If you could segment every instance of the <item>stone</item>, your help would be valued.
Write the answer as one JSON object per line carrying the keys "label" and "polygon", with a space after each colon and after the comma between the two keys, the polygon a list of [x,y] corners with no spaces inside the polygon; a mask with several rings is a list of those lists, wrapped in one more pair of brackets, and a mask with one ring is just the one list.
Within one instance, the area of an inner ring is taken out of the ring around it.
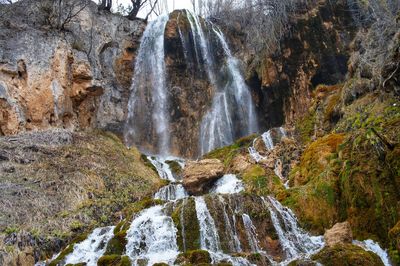
{"label": "stone", "polygon": [[[133,61],[139,45],[139,40],[145,27],[145,23],[139,20],[131,21],[122,16],[106,13],[99,15],[97,5],[91,2],[82,12],[78,13],[74,20],[67,24],[64,32],[55,31],[48,35],[48,29],[38,21],[31,21],[38,17],[43,17],[42,11],[35,8],[14,6],[16,15],[6,15],[7,24],[0,28],[0,62],[0,135],[12,135],[31,130],[44,130],[54,128],[82,129],[96,127],[122,133],[123,125],[125,120],[133,71]],[[36,10],[28,20],[20,19],[26,16],[27,10]],[[17,29],[12,25],[19,25]]]}
{"label": "stone", "polygon": [[198,161],[189,161],[183,171],[183,185],[190,194],[195,195],[199,195],[205,192],[211,186],[214,181],[223,176],[224,170],[224,165],[220,160],[216,159],[205,159]]}
{"label": "stone", "polygon": [[351,243],[353,238],[352,235],[352,231],[349,222],[345,221],[347,222],[340,223],[336,223],[331,229],[326,230],[324,236],[325,242],[327,247],[332,247],[337,244]]}

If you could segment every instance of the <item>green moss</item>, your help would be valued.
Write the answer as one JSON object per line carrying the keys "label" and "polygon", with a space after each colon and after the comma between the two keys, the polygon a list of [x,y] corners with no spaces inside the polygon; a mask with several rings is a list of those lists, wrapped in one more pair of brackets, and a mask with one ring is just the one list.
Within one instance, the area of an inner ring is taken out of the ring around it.
{"label": "green moss", "polygon": [[229,146],[227,146],[214,150],[203,156],[203,158],[210,159],[218,159],[222,161],[224,163],[225,167],[229,167],[231,163],[233,158],[241,151],[246,149],[251,145],[253,140],[256,136],[257,135],[251,135],[239,139],[233,144]]}
{"label": "green moss", "polygon": [[166,162],[170,167],[171,170],[173,174],[178,175],[178,176],[181,175],[183,169],[182,168],[179,164],[178,162],[174,161],[166,161]]}
{"label": "green moss", "polygon": [[314,132],[316,121],[316,112],[313,110],[303,117],[296,123],[295,127],[296,131],[298,134],[301,142],[306,143],[307,143],[312,140],[311,139],[314,134]]}
{"label": "green moss", "polygon": [[131,263],[129,257],[125,256],[115,255],[105,255],[101,257],[100,257],[97,263],[98,266],[111,266],[109,265],[116,266],[131,266]]}
{"label": "green moss", "polygon": [[141,161],[148,167],[151,168],[158,176],[158,172],[155,166],[150,162],[145,154],[141,154],[140,157]]}
{"label": "green moss", "polygon": [[389,239],[390,243],[389,248],[389,254],[394,263],[398,263],[396,264],[400,265],[400,221],[398,221],[396,225],[389,231]]}
{"label": "green moss", "polygon": [[61,252],[58,257],[51,262],[50,261],[49,266],[56,266],[65,259],[66,256],[73,252],[74,246],[74,245],[83,241],[87,238],[88,234],[86,233],[82,234],[81,234],[75,237],[67,247],[63,250]]}
{"label": "green moss", "polygon": [[205,250],[192,250],[187,252],[179,254],[175,262],[175,264],[192,264],[197,265],[205,263],[211,263],[211,258],[209,252]]}
{"label": "green moss", "polygon": [[108,242],[106,250],[105,255],[112,255],[112,254],[116,255],[120,255],[124,254],[126,247],[127,242],[126,235],[126,231],[121,231],[117,233],[116,233],[110,241]]}
{"label": "green moss", "polygon": [[160,205],[163,204],[163,201],[158,199],[154,199],[151,197],[147,197],[143,199],[132,204],[131,204],[123,210],[126,215],[126,217],[130,217],[134,214],[139,212],[143,210],[151,207],[156,205]]}
{"label": "green moss", "polygon": [[383,265],[382,261],[374,252],[366,251],[360,247],[354,245],[348,244],[339,244],[332,247],[326,247],[318,253],[311,258],[314,260],[316,260],[324,265],[329,266],[377,266]]}
{"label": "green moss", "polygon": [[[196,250],[200,248],[200,229],[195,208],[195,203],[193,198],[189,198],[181,201],[174,210],[171,216],[178,231],[177,234],[177,241],[179,248],[179,250],[183,251],[192,250]],[[184,227],[184,235],[182,235],[182,230]],[[182,222],[181,216],[184,220]]]}

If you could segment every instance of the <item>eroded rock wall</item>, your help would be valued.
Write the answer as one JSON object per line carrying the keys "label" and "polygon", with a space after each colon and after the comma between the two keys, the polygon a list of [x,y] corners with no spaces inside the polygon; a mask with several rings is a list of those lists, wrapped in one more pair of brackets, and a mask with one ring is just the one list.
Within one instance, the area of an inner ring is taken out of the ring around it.
{"label": "eroded rock wall", "polygon": [[145,26],[142,21],[130,21],[120,16],[107,13],[99,13],[96,6],[93,2],[81,12],[69,23],[63,31],[52,29],[38,22],[20,18],[26,16],[27,9],[33,9],[37,17],[44,16],[39,9],[35,9],[33,4],[26,5],[27,0],[15,5],[14,12],[4,19],[0,28],[0,118],[0,135],[10,135],[25,131],[51,128],[55,127],[70,128],[82,128],[95,127],[108,129],[117,132],[121,132],[126,113],[126,109],[133,72],[133,62],[141,35]]}

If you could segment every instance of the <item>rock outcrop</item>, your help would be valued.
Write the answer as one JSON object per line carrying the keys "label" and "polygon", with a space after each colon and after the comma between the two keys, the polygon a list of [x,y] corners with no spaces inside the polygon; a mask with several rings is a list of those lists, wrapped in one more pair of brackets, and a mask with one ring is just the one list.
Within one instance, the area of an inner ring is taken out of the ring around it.
{"label": "rock outcrop", "polygon": [[224,170],[224,165],[220,160],[216,159],[206,159],[198,161],[191,161],[187,163],[183,171],[183,185],[190,194],[195,195],[199,195],[205,192],[209,189],[213,182],[222,177]]}
{"label": "rock outcrop", "polygon": [[329,247],[331,247],[337,244],[340,244],[351,243],[353,239],[352,237],[352,233],[350,225],[347,221],[342,223],[338,223],[334,225],[331,229],[326,230],[324,236],[325,244]]}
{"label": "rock outcrop", "polygon": [[333,6],[329,1],[324,0],[313,6],[308,6],[297,10],[297,14],[292,16],[289,23],[292,29],[282,39],[279,44],[264,55],[250,55],[243,49],[246,45],[237,40],[237,34],[232,34],[236,40],[231,41],[238,47],[238,54],[247,64],[247,81],[253,91],[256,101],[259,120],[263,130],[286,123],[288,125],[306,113],[311,103],[311,95],[314,88],[319,84],[335,84],[345,79],[347,71],[347,61],[350,56],[350,44],[358,29],[351,16],[346,1],[336,1]]}
{"label": "rock outcrop", "polygon": [[[133,61],[140,37],[145,25],[139,21],[130,21],[123,17],[106,12],[98,13],[96,5],[92,2],[67,24],[64,31],[50,28],[38,19],[47,16],[33,1],[21,1],[13,5],[13,12],[1,19],[0,37],[0,135],[11,135],[24,131],[53,128],[102,128],[120,132],[125,119],[130,86],[133,73]],[[34,14],[25,20],[28,10]]]}

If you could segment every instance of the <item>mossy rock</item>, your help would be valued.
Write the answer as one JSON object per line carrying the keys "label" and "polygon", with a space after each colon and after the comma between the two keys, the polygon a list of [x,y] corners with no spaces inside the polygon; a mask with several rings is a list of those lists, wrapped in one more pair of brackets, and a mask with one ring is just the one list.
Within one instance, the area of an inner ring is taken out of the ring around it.
{"label": "mossy rock", "polygon": [[258,136],[253,134],[249,136],[243,137],[237,140],[234,144],[227,146],[222,147],[212,151],[204,155],[203,158],[208,159],[217,159],[221,160],[224,164],[225,168],[229,168],[230,165],[234,157],[239,153],[245,150],[247,153],[247,148],[251,145],[253,141],[253,140]]}
{"label": "mossy rock", "polygon": [[158,176],[158,172],[156,168],[150,161],[145,154],[141,154],[140,157],[141,161],[148,167],[151,168]]}
{"label": "mossy rock", "polygon": [[191,264],[198,265],[204,263],[211,263],[211,257],[208,251],[204,250],[192,250],[187,252],[179,254],[175,262],[175,264]]}
{"label": "mossy rock", "polygon": [[274,171],[268,168],[266,169],[257,164],[249,167],[246,170],[242,175],[242,179],[245,186],[245,191],[248,193],[255,194],[261,196],[266,196],[272,194],[276,196],[282,193],[285,193],[285,188],[281,180],[274,172]]}
{"label": "mossy rock", "polygon": [[164,203],[162,200],[158,199],[154,199],[151,197],[147,197],[128,206],[122,211],[124,212],[126,217],[132,217],[132,215],[140,212],[145,209],[149,208],[156,205],[160,205]]}
{"label": "mossy rock", "polygon": [[175,161],[174,161],[169,160],[165,161],[169,166],[173,174],[179,176],[182,174],[182,170],[183,170],[179,163]]}
{"label": "mossy rock", "polygon": [[312,259],[317,261],[321,263],[326,266],[382,266],[384,265],[379,256],[372,252],[364,250],[363,248],[350,244],[339,244],[332,247],[327,247],[323,248],[320,252],[312,256]]}
{"label": "mossy rock", "polygon": [[103,254],[108,255],[123,255],[126,249],[127,240],[126,235],[126,231],[121,231],[117,233],[110,239],[110,240],[107,245],[106,252]]}
{"label": "mossy rock", "polygon": [[[177,243],[180,251],[191,250],[196,250],[200,248],[200,228],[198,222],[195,206],[194,198],[189,198],[180,201],[174,209],[171,216],[177,229]],[[184,236],[181,234],[184,227]],[[183,225],[182,221],[181,217],[183,217]]]}
{"label": "mossy rock", "polygon": [[154,264],[152,265],[154,266],[170,266],[166,263],[156,263]]}
{"label": "mossy rock", "polygon": [[396,225],[390,230],[388,235],[389,235],[390,246],[389,247],[389,254],[394,263],[398,263],[396,264],[400,265],[400,221],[398,221]]}
{"label": "mossy rock", "polygon": [[100,257],[97,263],[98,266],[111,266],[109,265],[116,266],[130,266],[132,265],[130,260],[128,256],[112,255],[102,255],[104,256]]}
{"label": "mossy rock", "polygon": [[85,233],[74,238],[68,246],[64,249],[61,252],[57,257],[57,258],[50,262],[49,265],[50,266],[56,266],[60,264],[67,256],[68,255],[72,253],[74,249],[74,245],[83,241],[87,238],[88,235],[89,234]]}

